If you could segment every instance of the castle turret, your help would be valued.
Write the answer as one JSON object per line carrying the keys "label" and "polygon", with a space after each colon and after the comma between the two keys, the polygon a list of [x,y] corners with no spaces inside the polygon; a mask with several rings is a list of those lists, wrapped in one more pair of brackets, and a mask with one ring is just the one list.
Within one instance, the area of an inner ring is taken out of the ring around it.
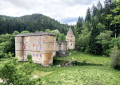
{"label": "castle turret", "polygon": [[18,59],[18,61],[23,61],[24,59],[24,54],[23,45],[24,39],[23,41],[24,37],[25,36],[16,36],[15,39],[15,55]]}
{"label": "castle turret", "polygon": [[67,45],[67,49],[75,49],[75,36],[71,28],[70,28],[66,36]]}

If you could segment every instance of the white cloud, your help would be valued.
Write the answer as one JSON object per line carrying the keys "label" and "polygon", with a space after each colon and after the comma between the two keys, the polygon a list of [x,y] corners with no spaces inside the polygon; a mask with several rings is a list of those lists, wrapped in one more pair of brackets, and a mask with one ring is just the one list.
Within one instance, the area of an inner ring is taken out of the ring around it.
{"label": "white cloud", "polygon": [[[66,22],[68,21],[64,22],[64,21],[70,18],[76,18],[80,16],[85,17],[87,8],[90,7],[92,7],[93,4],[97,4],[97,3],[99,0],[0,0],[0,15],[17,16],[30,15],[28,14],[38,13],[43,14],[47,16],[49,16],[63,23],[68,23],[68,24],[72,23],[73,24],[74,22],[74,25],[76,21]],[[103,3],[104,0],[100,0]]]}

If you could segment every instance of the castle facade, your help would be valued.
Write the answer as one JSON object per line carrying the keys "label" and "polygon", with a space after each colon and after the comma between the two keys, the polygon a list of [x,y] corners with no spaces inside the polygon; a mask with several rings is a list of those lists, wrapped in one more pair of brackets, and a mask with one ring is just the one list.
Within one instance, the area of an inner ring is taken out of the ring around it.
{"label": "castle facade", "polygon": [[66,41],[64,42],[56,42],[56,35],[49,33],[44,32],[42,33],[34,33],[24,34],[20,34],[15,36],[15,54],[19,61],[27,61],[27,55],[32,55],[32,59],[34,63],[40,64],[44,66],[47,66],[53,63],[53,57],[56,56],[56,52],[61,51],[66,51],[70,49],[75,49],[75,37],[71,28],[70,28],[66,36]]}

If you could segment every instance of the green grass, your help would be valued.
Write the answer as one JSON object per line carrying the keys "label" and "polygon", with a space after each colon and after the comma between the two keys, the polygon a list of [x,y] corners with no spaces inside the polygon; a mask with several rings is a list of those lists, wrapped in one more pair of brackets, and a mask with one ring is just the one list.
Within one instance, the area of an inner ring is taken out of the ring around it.
{"label": "green grass", "polygon": [[[114,70],[110,65],[110,59],[109,57],[99,56],[92,55],[88,54],[86,54],[79,52],[70,52],[71,55],[67,57],[54,57],[54,65],[46,68],[41,66],[42,65],[34,64],[35,66],[34,70],[31,75],[33,76],[36,75],[41,78],[42,82],[43,85],[119,85],[120,83],[120,71],[118,70]],[[57,66],[60,64],[64,62],[65,61],[71,61],[73,60],[77,60],[78,62],[76,66],[64,67]],[[4,59],[0,61],[0,66],[4,65],[2,64],[9,59]],[[18,66],[23,64],[23,62],[20,62]],[[25,61],[24,63],[26,63]]]}

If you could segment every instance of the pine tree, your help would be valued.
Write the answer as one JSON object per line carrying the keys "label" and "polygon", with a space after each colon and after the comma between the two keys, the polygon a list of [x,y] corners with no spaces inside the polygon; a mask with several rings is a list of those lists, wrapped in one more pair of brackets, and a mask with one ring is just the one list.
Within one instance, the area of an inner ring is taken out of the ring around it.
{"label": "pine tree", "polygon": [[81,33],[82,28],[83,18],[81,17],[79,17],[76,25],[77,25],[77,32],[80,33]]}
{"label": "pine tree", "polygon": [[91,11],[89,7],[87,10],[85,21],[89,21],[90,23],[91,19]]}
{"label": "pine tree", "polygon": [[96,16],[95,16],[92,21],[92,23],[93,29],[92,29],[89,43],[89,52],[93,54],[101,54],[102,50],[102,46],[98,43],[97,44],[97,39],[96,38],[100,33],[99,29],[96,27],[98,23],[98,20]]}

